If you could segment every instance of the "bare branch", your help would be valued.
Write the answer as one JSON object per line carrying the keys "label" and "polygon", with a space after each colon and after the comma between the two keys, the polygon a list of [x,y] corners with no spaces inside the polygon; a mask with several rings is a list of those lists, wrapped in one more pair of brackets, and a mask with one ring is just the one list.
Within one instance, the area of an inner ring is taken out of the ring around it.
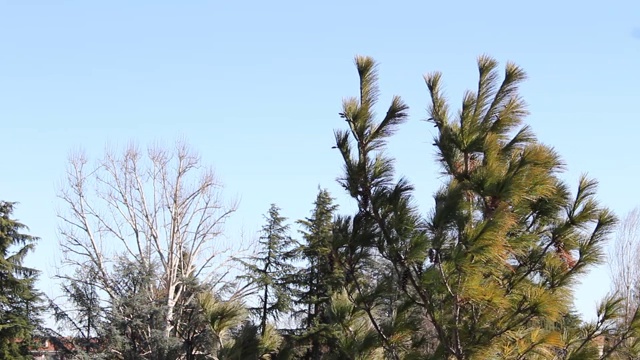
{"label": "bare branch", "polygon": [[90,168],[86,155],[80,154],[70,157],[65,186],[59,190],[59,196],[67,210],[59,214],[60,222],[61,247],[65,255],[65,264],[75,267],[88,263],[97,270],[96,285],[105,291],[112,300],[116,295],[113,283],[117,283],[109,264],[115,263],[116,258],[124,254],[131,260],[144,265],[158,264],[161,276],[164,298],[168,311],[165,330],[168,335],[172,328],[173,308],[183,295],[182,281],[184,277],[206,275],[205,271],[214,262],[226,263],[225,259],[219,256],[229,251],[220,241],[225,221],[236,209],[236,205],[226,206],[221,199],[222,188],[216,179],[212,170],[201,166],[200,158],[183,143],[178,143],[173,151],[158,147],[153,147],[143,154],[134,145],[128,146],[120,156],[108,151],[94,168]]}

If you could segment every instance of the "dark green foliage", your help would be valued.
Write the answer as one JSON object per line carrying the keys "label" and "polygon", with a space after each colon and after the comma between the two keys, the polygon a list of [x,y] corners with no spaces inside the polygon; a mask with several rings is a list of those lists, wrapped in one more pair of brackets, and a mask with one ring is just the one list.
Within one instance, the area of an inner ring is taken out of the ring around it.
{"label": "dark green foliage", "polygon": [[114,284],[116,298],[114,302],[110,304],[96,298],[97,289],[92,284],[78,280],[69,281],[63,288],[68,302],[64,308],[52,301],[51,304],[56,320],[65,332],[73,334],[73,339],[75,356],[82,358],[97,358],[111,359],[116,354],[121,354],[114,358],[135,359],[183,359],[190,360],[205,359],[213,347],[214,339],[205,310],[201,305],[200,296],[211,291],[210,286],[201,284],[194,276],[184,278],[180,285],[184,295],[176,305],[176,316],[174,326],[174,335],[168,338],[164,334],[164,324],[163,319],[165,308],[164,299],[165,290],[154,266],[133,262],[122,257],[113,269],[119,281]]}
{"label": "dark green foliage", "polygon": [[289,227],[284,224],[286,218],[280,216],[278,207],[272,204],[265,218],[267,223],[262,227],[261,236],[258,241],[259,249],[256,255],[243,262],[247,270],[246,279],[255,286],[259,301],[258,306],[251,308],[258,320],[261,335],[266,335],[268,320],[279,320],[282,315],[291,308],[291,295],[287,285],[291,280],[293,268],[290,262],[293,257],[294,244],[288,233]]}
{"label": "dark green foliage", "polygon": [[91,340],[99,337],[104,326],[105,314],[105,309],[101,303],[97,287],[93,284],[83,279],[91,279],[96,275],[88,266],[81,274],[78,270],[76,276],[72,279],[67,280],[62,286],[63,295],[68,302],[65,310],[53,301],[50,300],[49,306],[53,313],[56,322],[66,331],[70,332],[73,336],[75,348],[88,353],[96,350],[94,347],[99,344]]}
{"label": "dark green foliage", "polygon": [[39,323],[39,316],[42,311],[40,293],[33,287],[39,271],[23,266],[25,256],[34,249],[37,238],[22,232],[27,227],[11,217],[15,203],[0,201],[0,289],[3,289],[0,293],[0,358],[10,360],[20,360],[30,358],[29,351],[34,332]]}
{"label": "dark green foliage", "polygon": [[190,360],[205,359],[205,354],[209,353],[213,346],[213,338],[206,313],[199,300],[202,295],[212,292],[211,287],[205,284],[201,284],[198,279],[191,276],[185,279],[182,285],[185,293],[176,307],[178,311],[177,322],[175,329],[175,333],[181,344],[182,348],[180,352],[186,360]]}
{"label": "dark green foliage", "polygon": [[330,326],[328,314],[333,294],[341,290],[344,283],[344,276],[340,262],[339,250],[334,241],[334,213],[337,208],[327,190],[320,190],[315,201],[311,217],[305,219],[298,222],[302,227],[302,234],[304,241],[300,246],[299,253],[301,259],[305,262],[305,266],[298,271],[296,283],[298,289],[295,303],[302,307],[299,317],[301,318],[303,333],[300,337],[300,341],[308,346],[305,359],[319,359],[334,346],[335,340],[329,332]]}
{"label": "dark green foliage", "polygon": [[[74,312],[57,309],[56,314],[75,333],[78,358],[184,360],[218,359],[393,360],[434,359],[460,360],[509,359],[552,360],[635,359],[640,355],[640,311],[612,295],[601,302],[596,321],[583,323],[572,310],[572,289],[586,271],[603,260],[602,246],[617,222],[614,215],[596,201],[596,181],[581,176],[574,194],[560,176],[565,166],[554,149],[539,142],[524,121],[528,111],[517,89],[526,76],[523,70],[509,62],[501,77],[496,60],[482,55],[478,60],[479,79],[476,90],[465,92],[460,110],[453,114],[443,93],[440,72],[424,76],[430,97],[428,119],[435,127],[434,145],[442,186],[434,195],[433,208],[420,209],[411,182],[395,173],[394,158],[385,151],[389,139],[408,118],[408,106],[396,95],[380,118],[375,115],[378,98],[376,63],[369,57],[356,57],[360,96],[344,100],[341,115],[346,127],[335,132],[335,141],[345,169],[338,181],[358,208],[352,215],[337,215],[337,206],[327,190],[319,190],[310,216],[297,222],[302,231],[299,243],[289,236],[289,228],[277,205],[270,205],[254,256],[240,260],[245,272],[238,277],[248,285],[227,297],[229,287],[202,281],[195,266],[200,246],[213,232],[199,232],[207,217],[192,230],[201,241],[190,247],[183,240],[193,234],[173,229],[185,220],[182,211],[191,207],[195,195],[174,195],[174,208],[168,208],[172,220],[168,260],[157,242],[154,219],[148,215],[144,197],[126,196],[143,193],[136,182],[124,180],[120,204],[143,204],[128,221],[132,234],[120,232],[118,223],[107,229],[125,244],[134,236],[139,253],[127,248],[130,258],[89,257],[86,272],[98,282],[83,282],[81,273],[63,287]],[[0,250],[0,284],[5,291],[0,297],[0,358],[23,359],[34,325],[38,295],[32,287],[36,272],[20,265],[36,239],[17,232],[24,226],[8,218],[13,204],[0,203]],[[76,205],[83,205],[82,178],[71,178],[76,197],[63,197],[81,219],[101,218],[92,208],[86,215]],[[68,251],[89,245],[66,232],[71,242]],[[137,221],[142,221],[152,230],[138,232]],[[284,329],[293,318],[299,322],[295,329]],[[127,155],[135,166],[136,150]],[[92,232],[80,225],[93,242]],[[154,246],[158,253],[145,255]],[[100,230],[108,223],[98,220]],[[177,207],[179,197],[187,201]]]}
{"label": "dark green foliage", "polygon": [[226,347],[221,350],[219,358],[231,360],[257,359],[272,360],[283,358],[280,350],[282,339],[277,329],[268,324],[263,334],[258,326],[250,322],[245,322],[241,328],[234,334],[233,341]]}
{"label": "dark green foliage", "polygon": [[150,265],[131,262],[123,257],[114,270],[119,280],[114,286],[118,294],[116,301],[112,304],[106,320],[106,328],[103,333],[105,338],[109,340],[105,349],[107,353],[119,352],[126,359],[176,359],[175,353],[179,352],[180,342],[176,337],[166,338],[164,334],[164,304],[158,300],[163,298],[156,293],[163,290],[156,281],[155,269]]}

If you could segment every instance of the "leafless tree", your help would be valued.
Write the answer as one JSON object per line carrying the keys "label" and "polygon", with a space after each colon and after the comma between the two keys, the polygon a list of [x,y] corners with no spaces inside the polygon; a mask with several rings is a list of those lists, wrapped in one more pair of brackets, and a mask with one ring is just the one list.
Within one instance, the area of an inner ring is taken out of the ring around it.
{"label": "leafless tree", "polygon": [[620,224],[616,233],[615,240],[609,254],[609,266],[613,289],[616,294],[624,299],[624,309],[625,321],[629,321],[640,304],[640,268],[640,208],[636,208],[629,212]]}
{"label": "leafless tree", "polygon": [[114,300],[117,292],[112,270],[116,258],[124,256],[144,266],[157,266],[162,277],[157,292],[166,303],[165,335],[170,336],[174,326],[175,307],[183,295],[183,279],[192,276],[201,278],[210,274],[214,264],[219,264],[220,255],[229,248],[223,241],[222,230],[225,221],[236,209],[235,203],[226,203],[221,196],[221,187],[210,168],[203,167],[199,157],[180,141],[172,151],[161,147],[151,147],[145,152],[132,145],[119,155],[109,151],[95,166],[91,164],[86,155],[79,153],[70,157],[65,183],[58,194],[66,208],[58,215],[61,220],[60,233],[60,244],[64,254],[63,264],[78,268],[95,268],[95,277],[91,280],[106,294],[106,301]]}

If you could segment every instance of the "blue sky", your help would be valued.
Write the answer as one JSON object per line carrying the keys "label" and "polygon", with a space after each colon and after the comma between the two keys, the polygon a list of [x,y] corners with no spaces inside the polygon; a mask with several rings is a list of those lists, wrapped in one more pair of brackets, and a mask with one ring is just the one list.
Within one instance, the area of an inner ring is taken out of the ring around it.
{"label": "blue sky", "polygon": [[[182,137],[201,153],[203,161],[214,166],[230,197],[240,198],[240,207],[226,234],[232,239],[255,234],[270,203],[277,202],[285,216],[295,220],[307,215],[319,185],[328,188],[346,209],[349,203],[335,181],[341,170],[340,158],[333,146],[333,129],[344,125],[338,116],[342,97],[357,95],[357,78],[353,61],[354,54],[371,55],[380,63],[381,105],[398,93],[411,107],[411,119],[390,143],[390,152],[396,156],[398,172],[407,176],[416,186],[421,207],[426,213],[432,204],[431,195],[439,183],[432,145],[433,126],[424,122],[429,99],[421,75],[436,70],[443,72],[447,93],[457,105],[464,90],[477,83],[475,58],[486,52],[503,63],[510,59],[525,68],[530,78],[521,89],[532,113],[528,120],[542,141],[556,148],[569,165],[564,177],[573,184],[583,171],[600,180],[599,199],[621,216],[640,203],[640,187],[634,185],[640,169],[635,148],[640,130],[640,1],[480,1],[317,1],[32,1],[0,1],[0,112],[3,153],[0,199],[20,202],[15,215],[42,239],[29,263],[43,270],[41,289],[54,294],[56,286],[51,280],[58,258],[56,226],[56,189],[61,183],[68,153],[82,147],[92,157],[100,156],[106,146],[122,146],[133,140],[142,146],[159,141],[169,143]],[[589,317],[597,299],[608,290],[608,275],[603,267],[593,272],[577,291],[577,308]]]}

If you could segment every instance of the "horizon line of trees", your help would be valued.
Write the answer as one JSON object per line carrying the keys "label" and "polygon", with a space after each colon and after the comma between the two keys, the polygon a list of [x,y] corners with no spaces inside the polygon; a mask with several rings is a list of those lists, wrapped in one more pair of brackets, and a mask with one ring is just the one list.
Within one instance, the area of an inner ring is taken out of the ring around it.
{"label": "horizon line of trees", "polygon": [[[320,187],[309,216],[294,223],[301,229],[296,237],[276,203],[267,210],[254,253],[237,252],[222,240],[225,221],[236,211],[236,203],[227,203],[213,174],[183,142],[172,151],[156,147],[143,152],[132,145],[121,154],[108,153],[94,165],[82,153],[72,157],[59,196],[65,207],[59,214],[63,265],[72,270],[59,276],[65,301],[48,299],[33,286],[39,272],[21,264],[38,239],[23,233],[25,226],[12,218],[14,204],[0,201],[0,356],[4,359],[29,359],[35,336],[58,336],[60,331],[72,334],[73,347],[59,355],[69,359],[175,360],[218,359],[394,359],[471,359],[634,359],[640,357],[640,304],[637,288],[639,243],[634,236],[639,221],[628,218],[618,230],[621,247],[615,252],[615,292],[601,301],[595,321],[585,323],[574,313],[572,289],[589,268],[605,260],[604,245],[618,224],[614,214],[595,200],[597,181],[582,176],[574,190],[559,177],[565,165],[554,149],[539,142],[524,120],[528,112],[517,88],[527,75],[520,67],[508,62],[501,77],[497,61],[487,56],[478,57],[478,88],[465,92],[461,108],[455,113],[443,93],[440,72],[424,76],[430,96],[429,120],[437,129],[433,144],[444,185],[434,194],[434,206],[427,211],[417,208],[413,185],[394,170],[394,159],[386,150],[387,141],[408,118],[408,106],[396,95],[380,117],[376,115],[379,94],[377,66],[373,58],[357,56],[355,62],[359,77],[359,96],[345,99],[340,113],[345,125],[333,133],[344,171],[337,181],[357,206],[355,212],[343,214],[328,191]],[[60,329],[44,329],[40,314],[50,310]]]}

